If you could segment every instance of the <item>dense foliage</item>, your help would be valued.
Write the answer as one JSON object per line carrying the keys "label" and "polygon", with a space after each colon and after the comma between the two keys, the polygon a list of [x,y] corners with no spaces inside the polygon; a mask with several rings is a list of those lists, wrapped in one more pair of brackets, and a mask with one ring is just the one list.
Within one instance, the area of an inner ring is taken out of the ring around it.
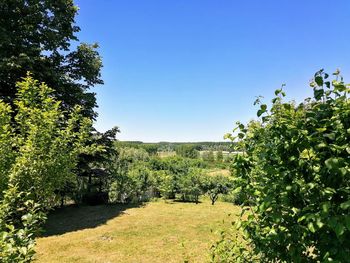
{"label": "dense foliage", "polygon": [[61,0],[57,1],[47,0],[1,0],[0,5],[0,98],[8,102],[13,101],[17,92],[16,83],[29,71],[33,73],[34,78],[46,83],[49,87],[53,88],[55,97],[62,101],[62,105],[66,110],[70,110],[76,105],[82,106],[82,114],[90,117],[95,116],[94,108],[96,104],[95,94],[87,90],[92,86],[103,83],[100,77],[100,70],[102,66],[101,58],[96,50],[97,44],[78,43],[77,47],[74,51],[69,46],[77,40],[76,34],[80,29],[74,22],[79,7],[74,5],[73,0]]}
{"label": "dense foliage", "polygon": [[121,141],[116,144],[121,147],[126,147],[141,148],[145,149],[148,153],[152,154],[156,154],[158,152],[175,152],[179,155],[183,157],[195,158],[198,157],[197,151],[232,151],[232,143],[228,142],[168,142],[150,143],[146,143],[139,141]]}
{"label": "dense foliage", "polygon": [[150,155],[147,151],[141,148],[122,147],[118,149],[118,155],[110,162],[111,182],[109,193],[110,201],[123,203],[148,201],[152,198],[177,199],[181,201],[198,203],[201,195],[208,194],[214,200],[213,205],[220,194],[227,194],[232,187],[229,178],[219,175],[208,175],[206,171],[207,164],[200,159],[186,158],[178,156],[162,158]]}
{"label": "dense foliage", "polygon": [[[239,123],[238,128],[239,147],[244,153],[236,156],[233,166],[236,175],[235,184],[245,196],[242,221],[238,224],[244,231],[246,243],[242,244],[222,241],[215,245],[213,257],[214,261],[221,262],[349,262],[350,248],[350,104],[349,96],[350,86],[344,82],[338,71],[334,75],[334,80],[330,81],[328,75],[321,70],[316,73],[311,85],[313,89],[313,98],[309,98],[300,104],[283,101],[284,91],[277,89],[269,111],[266,104],[261,104],[257,115],[262,117],[260,121],[250,123],[246,126]],[[229,135],[230,139],[235,140],[234,135]]]}
{"label": "dense foliage", "polygon": [[57,192],[69,182],[75,179],[74,171],[79,153],[89,151],[94,149],[93,145],[86,148],[84,144],[89,134],[91,127],[91,121],[81,115],[79,106],[67,115],[61,108],[60,102],[55,100],[51,95],[53,91],[44,84],[40,84],[29,75],[23,81],[18,83],[18,92],[17,97],[14,101],[14,107],[0,100],[0,183],[0,228],[0,256],[1,262],[25,262],[30,260],[33,254],[34,235],[37,231],[44,218],[43,213],[56,204]]}

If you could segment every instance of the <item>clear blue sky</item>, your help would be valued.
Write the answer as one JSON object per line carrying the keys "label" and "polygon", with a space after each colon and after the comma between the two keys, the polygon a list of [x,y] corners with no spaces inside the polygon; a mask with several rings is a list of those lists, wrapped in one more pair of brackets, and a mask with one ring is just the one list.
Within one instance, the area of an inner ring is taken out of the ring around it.
{"label": "clear blue sky", "polygon": [[245,122],[256,117],[256,110],[252,104],[256,95],[263,95],[268,102],[272,97],[273,91],[285,83],[288,98],[299,101],[312,93],[307,84],[314,72],[322,68],[331,73],[338,67],[350,83],[350,1],[308,0],[291,1],[283,0],[278,1],[186,0],[167,1],[161,0],[80,0],[75,2],[80,8],[76,23],[82,28],[78,36],[81,41],[99,43],[104,66],[101,74],[106,84],[93,89],[97,94],[99,116],[95,127],[102,131],[118,125],[123,132],[117,137],[122,140],[161,141],[223,141],[223,135],[234,127],[234,122],[238,120]]}

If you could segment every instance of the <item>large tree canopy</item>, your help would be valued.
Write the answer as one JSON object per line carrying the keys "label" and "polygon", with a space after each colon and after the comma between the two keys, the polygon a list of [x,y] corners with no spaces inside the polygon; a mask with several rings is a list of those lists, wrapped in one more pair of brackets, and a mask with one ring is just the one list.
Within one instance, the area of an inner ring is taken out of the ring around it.
{"label": "large tree canopy", "polygon": [[96,105],[95,93],[89,92],[90,87],[104,82],[100,79],[100,70],[102,66],[101,58],[96,50],[97,44],[90,45],[80,42],[75,50],[70,49],[71,41],[78,41],[75,33],[81,29],[76,26],[74,20],[79,8],[73,4],[73,0],[1,0],[0,5],[0,99],[13,102],[16,92],[16,87],[15,83],[29,71],[33,73],[33,77],[53,88],[57,99],[61,100],[65,109],[70,109],[76,105],[82,105],[85,111],[84,115],[92,117],[96,116],[93,109]]}

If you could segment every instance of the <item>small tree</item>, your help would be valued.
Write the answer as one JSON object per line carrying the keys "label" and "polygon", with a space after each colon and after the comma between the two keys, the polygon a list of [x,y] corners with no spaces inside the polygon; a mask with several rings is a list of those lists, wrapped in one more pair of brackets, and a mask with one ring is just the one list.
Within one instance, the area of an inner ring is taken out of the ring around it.
{"label": "small tree", "polygon": [[203,193],[203,178],[201,169],[191,168],[187,174],[183,176],[181,176],[179,186],[179,193],[181,196],[182,201],[193,201],[197,204],[199,202],[199,198]]}
{"label": "small tree", "polygon": [[225,176],[221,175],[217,175],[215,176],[207,176],[205,181],[204,188],[205,191],[209,196],[211,200],[212,205],[214,205],[218,198],[220,194],[228,194],[232,186],[232,184],[229,178]]}
{"label": "small tree", "polygon": [[216,161],[222,163],[224,159],[223,154],[223,152],[221,151],[217,151],[216,154]]}
{"label": "small tree", "polygon": [[33,250],[35,234],[43,221],[43,213],[55,203],[56,191],[65,186],[66,182],[74,178],[73,168],[76,164],[78,154],[93,148],[93,146],[86,148],[84,144],[91,128],[91,121],[81,116],[79,107],[66,116],[66,112],[61,110],[60,103],[51,96],[52,90],[44,84],[40,84],[29,75],[23,81],[18,83],[18,95],[14,102],[14,108],[0,100],[0,150],[1,154],[0,165],[1,198],[0,203],[0,262],[29,262],[34,254]]}

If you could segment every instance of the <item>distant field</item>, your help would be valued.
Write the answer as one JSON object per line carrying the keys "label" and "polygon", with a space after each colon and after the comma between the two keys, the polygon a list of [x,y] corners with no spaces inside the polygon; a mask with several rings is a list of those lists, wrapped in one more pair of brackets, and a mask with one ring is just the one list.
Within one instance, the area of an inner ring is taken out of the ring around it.
{"label": "distant field", "polygon": [[176,156],[176,152],[174,151],[165,151],[163,152],[158,152],[158,156],[161,158],[171,157],[172,156]]}
{"label": "distant field", "polygon": [[78,207],[80,208],[68,207],[61,211],[57,211],[49,217],[47,228],[47,237],[37,238],[37,262],[112,262],[143,262],[147,263],[180,262],[207,262],[210,245],[218,238],[217,231],[228,227],[231,221],[235,220],[239,212],[239,208],[228,203],[219,202],[212,206],[207,200],[199,204],[162,201],[148,203],[144,206],[137,207],[110,205],[112,206]]}
{"label": "distant field", "polygon": [[227,169],[214,168],[212,169],[208,169],[207,171],[208,175],[212,176],[221,175],[226,176],[230,176],[231,174],[229,170]]}

